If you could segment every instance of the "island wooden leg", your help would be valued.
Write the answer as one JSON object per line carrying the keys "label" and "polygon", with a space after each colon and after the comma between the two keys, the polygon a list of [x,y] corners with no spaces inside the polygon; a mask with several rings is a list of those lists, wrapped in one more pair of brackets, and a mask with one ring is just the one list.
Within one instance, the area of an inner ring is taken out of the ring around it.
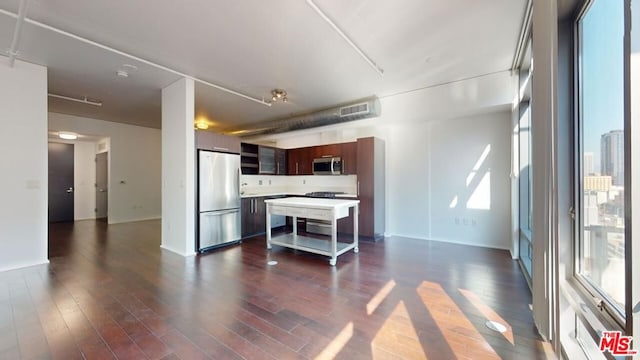
{"label": "island wooden leg", "polygon": [[331,266],[335,266],[337,261],[337,221],[334,215],[334,219],[332,220],[331,237],[331,258],[329,262]]}
{"label": "island wooden leg", "polygon": [[353,211],[354,217],[353,221],[354,227],[354,253],[358,253],[359,251],[359,242],[358,244],[359,238],[358,230],[359,216],[359,204],[354,205],[354,213]]}
{"label": "island wooden leg", "polygon": [[297,226],[297,216],[293,216],[292,219],[292,223],[293,231],[292,236],[293,234],[293,243],[296,244],[297,244],[297,237],[298,233]]}
{"label": "island wooden leg", "polygon": [[271,249],[272,248],[271,243],[271,212],[270,214],[271,209],[271,205],[267,203],[266,212],[266,237],[267,249]]}

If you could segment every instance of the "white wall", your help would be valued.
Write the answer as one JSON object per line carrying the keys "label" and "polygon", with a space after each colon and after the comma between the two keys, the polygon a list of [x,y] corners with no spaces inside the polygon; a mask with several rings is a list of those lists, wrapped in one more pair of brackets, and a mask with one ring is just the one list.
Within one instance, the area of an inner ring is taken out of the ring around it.
{"label": "white wall", "polygon": [[[386,162],[386,224],[387,234],[505,249],[511,249],[512,243],[510,230],[511,218],[510,172],[511,168],[511,107],[514,83],[510,75],[501,73],[468,81],[426,89],[403,95],[381,99],[382,114],[378,118],[283,134],[268,135],[254,140],[272,143],[280,147],[290,148],[339,142],[353,141],[360,137],[375,136],[385,140]],[[466,180],[489,144],[490,150],[478,173],[467,187]],[[458,195],[458,204],[452,208],[452,201]],[[480,181],[488,172],[490,177],[484,183]]]}
{"label": "white wall", "polygon": [[509,111],[460,119],[434,122],[431,127],[428,145],[429,178],[430,232],[429,238],[476,245],[507,249],[511,249],[510,222],[511,218],[510,195],[510,133],[511,115]]}
{"label": "white wall", "polygon": [[108,215],[109,223],[118,223],[160,218],[161,214],[161,130],[142,127],[56,113],[49,113],[49,131],[70,131],[85,135],[110,137],[109,168],[109,174]]}
{"label": "white wall", "polygon": [[0,271],[39,264],[48,262],[47,245],[47,186],[47,68],[19,61],[11,69],[7,64],[7,58],[0,56],[0,118],[2,122],[2,138],[0,145]]}

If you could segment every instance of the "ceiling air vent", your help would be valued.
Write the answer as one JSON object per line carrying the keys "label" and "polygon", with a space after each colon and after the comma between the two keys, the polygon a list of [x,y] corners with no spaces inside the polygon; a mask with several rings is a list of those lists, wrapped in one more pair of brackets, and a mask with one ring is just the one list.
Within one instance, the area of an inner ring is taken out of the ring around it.
{"label": "ceiling air vent", "polygon": [[348,116],[352,116],[364,114],[368,114],[369,112],[369,104],[367,103],[359,103],[361,104],[357,104],[340,108],[340,116],[343,117]]}
{"label": "ceiling air vent", "polygon": [[243,137],[247,137],[292,131],[330,125],[379,116],[381,112],[379,99],[375,97],[361,100],[354,104],[344,105],[301,115],[253,124],[253,126],[237,129],[227,132],[227,134],[236,135]]}

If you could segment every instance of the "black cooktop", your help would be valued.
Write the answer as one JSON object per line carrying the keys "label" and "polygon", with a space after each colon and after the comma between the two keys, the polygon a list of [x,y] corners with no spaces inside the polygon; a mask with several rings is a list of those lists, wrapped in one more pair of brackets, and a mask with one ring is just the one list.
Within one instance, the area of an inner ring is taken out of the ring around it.
{"label": "black cooktop", "polygon": [[334,198],[338,195],[345,194],[344,192],[337,192],[323,191],[320,191],[316,192],[310,192],[305,194],[305,196],[311,197],[328,198]]}

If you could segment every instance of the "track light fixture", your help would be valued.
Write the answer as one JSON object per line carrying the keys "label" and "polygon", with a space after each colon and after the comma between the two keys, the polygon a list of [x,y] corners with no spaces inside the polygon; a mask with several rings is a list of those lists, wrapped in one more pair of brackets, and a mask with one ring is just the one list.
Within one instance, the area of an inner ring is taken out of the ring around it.
{"label": "track light fixture", "polygon": [[275,102],[279,100],[280,100],[285,103],[288,102],[287,93],[285,90],[279,89],[275,89],[271,91],[272,97],[272,101]]}

